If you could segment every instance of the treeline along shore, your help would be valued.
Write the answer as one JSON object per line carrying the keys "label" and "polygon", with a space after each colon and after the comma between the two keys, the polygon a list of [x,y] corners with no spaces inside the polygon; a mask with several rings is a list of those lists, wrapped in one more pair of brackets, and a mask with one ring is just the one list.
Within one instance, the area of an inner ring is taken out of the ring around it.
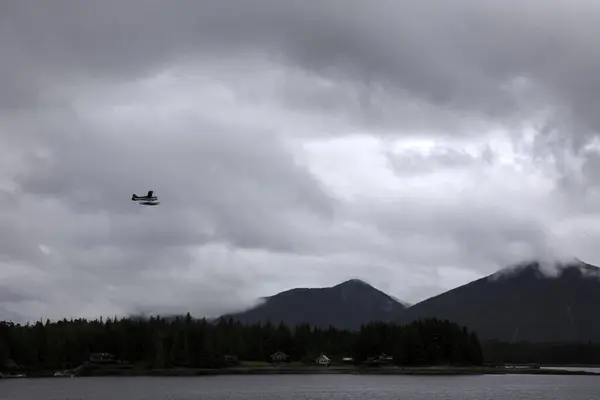
{"label": "treeline along shore", "polygon": [[[443,369],[431,368],[437,366],[451,367],[463,373],[486,372],[484,348],[488,349],[496,362],[511,362],[513,358],[526,363],[531,363],[544,352],[531,346],[494,343],[483,346],[473,332],[452,322],[433,319],[422,320],[403,325],[384,323],[373,323],[363,326],[358,331],[313,328],[307,325],[299,325],[294,328],[268,323],[247,326],[229,319],[213,323],[206,320],[195,320],[188,314],[184,317],[166,319],[160,317],[86,320],[78,319],[22,325],[0,321],[0,371],[16,370],[31,375],[45,371],[67,371],[65,375],[119,374],[123,375],[156,374],[186,375],[186,370],[195,369],[197,375],[217,373],[270,373],[275,365],[280,373],[325,372],[329,373],[354,371],[359,367],[364,374],[377,368],[383,373],[393,367],[402,367],[414,373],[443,373]],[[572,354],[580,354],[588,365],[600,360],[600,347],[578,344]],[[579,363],[577,356],[567,357],[563,346],[562,356],[574,364]],[[548,347],[546,353],[553,354],[552,348]],[[546,361],[554,363],[550,356]]]}
{"label": "treeline along shore", "polygon": [[0,323],[0,364],[5,364],[9,360],[29,370],[57,370],[74,368],[88,361],[98,353],[105,353],[111,359],[120,360],[137,368],[158,369],[182,367],[195,368],[223,368],[247,362],[254,363],[249,365],[299,363],[317,365],[317,359],[322,355],[321,365],[379,363],[413,366],[446,364],[457,365],[481,365],[483,361],[481,347],[475,334],[448,321],[430,320],[420,321],[404,326],[381,323],[372,323],[355,332],[332,328],[322,329],[301,325],[291,329],[282,324],[277,326],[269,323],[246,326],[231,320],[221,320],[216,323],[193,319],[189,314],[184,317],[168,319],[157,317],[145,319],[66,320],[28,325],[20,325],[7,322]]}

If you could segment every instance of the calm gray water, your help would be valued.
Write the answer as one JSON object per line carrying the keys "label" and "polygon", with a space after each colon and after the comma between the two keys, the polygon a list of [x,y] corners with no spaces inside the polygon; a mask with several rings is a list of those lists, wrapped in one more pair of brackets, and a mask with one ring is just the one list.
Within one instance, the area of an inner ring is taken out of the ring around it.
{"label": "calm gray water", "polygon": [[600,399],[600,377],[588,376],[491,375],[483,376],[433,377],[327,375],[274,375],[268,376],[230,376],[179,378],[84,378],[12,379],[0,380],[0,400],[196,400],[252,399],[263,400],[349,400],[358,399],[381,400],[428,400],[432,399],[457,400],[596,400]]}
{"label": "calm gray water", "polygon": [[587,367],[540,367],[543,369],[568,370],[573,371],[584,371],[596,373],[600,373],[600,367],[589,367],[585,366]]}

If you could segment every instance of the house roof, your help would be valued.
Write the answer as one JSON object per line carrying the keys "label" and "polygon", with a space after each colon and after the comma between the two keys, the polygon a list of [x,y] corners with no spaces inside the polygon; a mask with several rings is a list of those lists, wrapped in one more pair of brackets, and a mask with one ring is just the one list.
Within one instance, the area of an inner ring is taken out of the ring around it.
{"label": "house roof", "polygon": [[278,356],[282,356],[287,357],[287,354],[284,353],[280,351],[278,351],[274,353],[270,356],[273,357]]}
{"label": "house roof", "polygon": [[319,360],[323,360],[328,361],[330,360],[326,355],[322,354],[316,359]]}

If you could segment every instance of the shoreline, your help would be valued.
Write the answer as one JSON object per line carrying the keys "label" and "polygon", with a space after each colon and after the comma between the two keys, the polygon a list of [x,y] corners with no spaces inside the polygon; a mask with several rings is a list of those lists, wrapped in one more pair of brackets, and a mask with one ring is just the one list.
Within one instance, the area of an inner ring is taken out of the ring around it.
{"label": "shoreline", "polygon": [[[402,375],[425,376],[451,376],[474,375],[507,375],[511,374],[526,375],[575,375],[596,376],[600,374],[596,372],[538,368],[473,367],[380,367],[376,368],[360,367],[344,367],[332,366],[326,367],[304,366],[284,367],[235,367],[216,369],[183,368],[161,369],[135,369],[101,368],[87,371],[72,377],[182,377],[236,375],[333,375],[337,374],[354,375]],[[54,371],[40,371],[27,374],[27,378],[45,378],[54,377]],[[6,377],[3,379],[19,379]]]}

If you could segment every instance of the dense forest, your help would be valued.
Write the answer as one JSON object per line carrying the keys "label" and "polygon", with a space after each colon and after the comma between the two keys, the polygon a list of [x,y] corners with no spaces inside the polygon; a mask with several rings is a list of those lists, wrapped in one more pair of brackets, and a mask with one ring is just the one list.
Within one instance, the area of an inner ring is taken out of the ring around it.
{"label": "dense forest", "polygon": [[491,364],[528,364],[551,365],[600,365],[600,344],[591,342],[581,343],[541,343],[523,342],[507,343],[496,341],[489,341],[482,343],[485,361]]}
{"label": "dense forest", "polygon": [[399,365],[480,365],[483,361],[481,348],[476,335],[453,323],[434,319],[414,322],[404,326],[382,323],[374,323],[364,326],[358,331],[313,328],[307,325],[300,325],[291,330],[283,325],[275,326],[269,323],[248,326],[231,320],[221,320],[215,323],[193,319],[189,314],[184,317],[167,319],[158,317],[95,320],[91,321],[80,319],[22,325],[0,321],[0,365],[20,365],[29,370],[53,370],[73,368],[88,360],[91,354],[101,352],[111,353],[118,359],[142,368],[162,368],[181,367],[214,368],[225,367],[231,356],[243,361],[270,361],[270,355],[279,351],[288,355],[290,361],[301,361],[312,363],[322,352],[335,362],[350,356],[355,363],[363,363],[384,353],[392,357],[392,362]]}

